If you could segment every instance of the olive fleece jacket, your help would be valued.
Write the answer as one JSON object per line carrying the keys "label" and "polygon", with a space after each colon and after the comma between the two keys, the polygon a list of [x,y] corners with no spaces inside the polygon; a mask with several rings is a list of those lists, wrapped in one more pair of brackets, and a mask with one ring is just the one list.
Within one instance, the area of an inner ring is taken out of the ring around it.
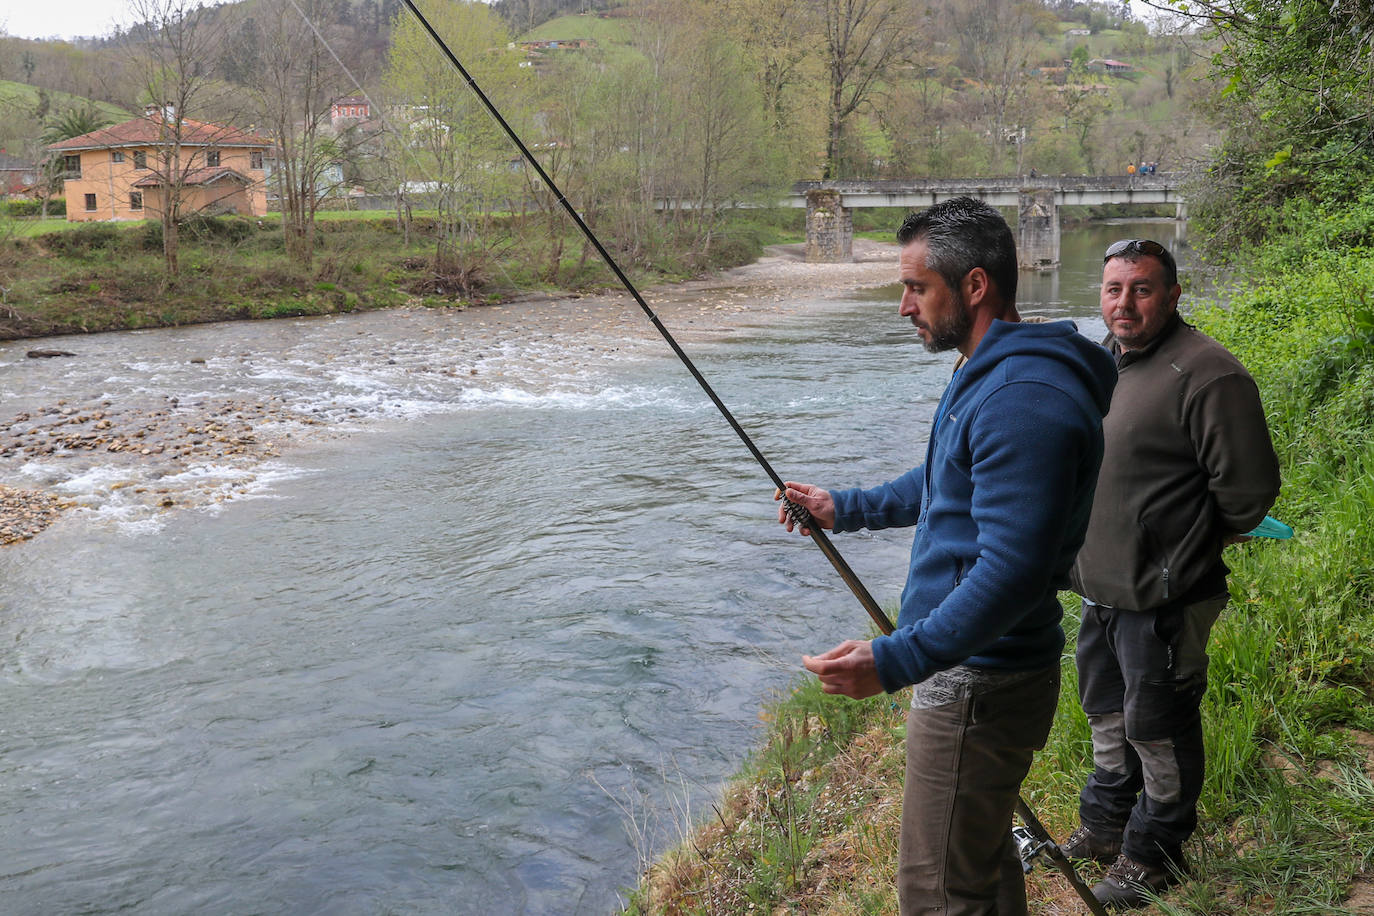
{"label": "olive fleece jacket", "polygon": [[1112,337],[1103,342],[1117,359],[1118,380],[1104,424],[1105,450],[1088,530],[1073,569],[1073,590],[1097,604],[1129,610],[1148,610],[1176,601],[1205,580],[1223,587],[1225,571],[1221,558],[1224,538],[1250,530],[1263,519],[1280,491],[1280,474],[1258,390],[1248,371],[1228,350],[1175,315],[1157,337],[1142,349],[1123,351]]}

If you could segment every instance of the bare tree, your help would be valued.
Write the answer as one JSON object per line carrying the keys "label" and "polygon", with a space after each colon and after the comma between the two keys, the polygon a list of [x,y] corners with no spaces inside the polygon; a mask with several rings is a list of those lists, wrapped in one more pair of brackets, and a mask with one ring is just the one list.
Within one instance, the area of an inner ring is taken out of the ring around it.
{"label": "bare tree", "polygon": [[1020,120],[1013,115],[1021,108],[1028,88],[1027,75],[1030,55],[1038,39],[1034,26],[1033,8],[1017,0],[975,0],[961,8],[955,7],[957,29],[961,43],[961,60],[966,70],[978,83],[983,118],[994,165],[1001,159],[1013,136],[1019,136]]}
{"label": "bare tree", "polygon": [[[395,26],[386,83],[392,96],[410,101],[396,118],[419,176],[427,182],[437,203],[439,238],[436,248],[436,272],[465,285],[481,266],[474,254],[485,238],[497,204],[510,198],[509,186],[520,182],[508,142],[461,76],[436,51],[429,37],[412,17],[401,17]],[[528,71],[519,68],[519,57],[508,49],[509,37],[504,25],[485,3],[462,0],[428,3],[426,17],[503,113],[516,109]]]}
{"label": "bare tree", "polygon": [[216,59],[221,30],[211,7],[191,0],[129,0],[129,7],[137,23],[130,31],[135,66],[147,101],[155,154],[145,186],[157,189],[156,205],[160,212],[165,275],[170,281],[179,275],[179,229],[188,209],[188,192],[199,170],[207,168],[217,140],[228,139],[229,130],[191,119],[192,114],[225,113],[219,83],[212,78],[207,62]]}
{"label": "bare tree", "polygon": [[744,58],[754,64],[765,111],[777,136],[785,137],[796,133],[796,120],[803,103],[796,97],[798,89],[810,85],[818,73],[813,52],[822,28],[815,0],[721,0],[720,24],[745,52]]}
{"label": "bare tree", "polygon": [[828,132],[824,178],[843,178],[851,169],[844,156],[843,144],[851,116],[869,104],[872,94],[879,83],[906,54],[909,33],[906,5],[899,0],[821,0],[825,32],[828,81]]}
{"label": "bare tree", "polygon": [[331,120],[331,104],[346,83],[317,30],[324,21],[325,0],[267,0],[256,7],[251,29],[240,30],[247,35],[255,34],[254,51],[258,63],[246,74],[261,118],[271,131],[277,145],[268,182],[280,201],[286,253],[296,261],[308,266],[313,258],[315,217],[322,195],[332,190],[329,175],[338,168],[349,147],[361,141],[359,134],[334,132]]}

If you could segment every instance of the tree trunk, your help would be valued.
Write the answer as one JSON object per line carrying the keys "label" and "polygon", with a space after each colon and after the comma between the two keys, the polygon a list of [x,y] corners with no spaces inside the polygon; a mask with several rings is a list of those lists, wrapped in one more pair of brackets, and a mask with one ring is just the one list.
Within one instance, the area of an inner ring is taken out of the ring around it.
{"label": "tree trunk", "polygon": [[169,283],[175,281],[179,273],[178,252],[179,241],[177,221],[172,207],[169,203],[164,209],[162,216],[164,264],[166,279]]}

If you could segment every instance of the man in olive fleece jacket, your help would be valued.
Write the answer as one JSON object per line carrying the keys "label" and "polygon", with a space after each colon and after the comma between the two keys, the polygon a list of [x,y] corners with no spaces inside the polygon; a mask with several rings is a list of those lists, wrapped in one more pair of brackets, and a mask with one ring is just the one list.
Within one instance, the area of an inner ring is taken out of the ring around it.
{"label": "man in olive fleece jacket", "polygon": [[1200,704],[1206,685],[1208,635],[1228,598],[1223,548],[1260,522],[1280,491],[1279,470],[1256,385],[1246,369],[1225,348],[1183,321],[1176,311],[1180,292],[1173,257],[1158,243],[1133,238],[1107,248],[1100,303],[1119,377],[1104,425],[1105,450],[1088,530],[1073,569],[1073,588],[1085,598],[1076,655],[1081,703],[1091,725],[1095,768],[1080,796],[1080,826],[1063,847],[1068,854],[1113,863],[1093,893],[1107,905],[1137,907],[1178,880],[1185,870],[1181,846],[1195,828],[1204,767]]}

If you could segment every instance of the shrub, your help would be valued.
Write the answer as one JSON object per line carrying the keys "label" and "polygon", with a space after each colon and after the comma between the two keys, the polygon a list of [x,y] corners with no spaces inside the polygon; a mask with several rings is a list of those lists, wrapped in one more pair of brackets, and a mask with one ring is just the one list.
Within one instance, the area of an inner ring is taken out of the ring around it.
{"label": "shrub", "polygon": [[[16,198],[3,202],[3,213],[12,218],[25,218],[40,217],[43,212],[42,201],[29,198]],[[66,215],[66,203],[64,198],[53,198],[48,201],[47,213],[48,217],[62,217]]]}
{"label": "shrub", "polygon": [[117,248],[120,237],[120,228],[114,224],[102,222],[93,222],[65,231],[48,233],[40,238],[44,247],[53,253],[75,257],[83,257],[91,253]]}

